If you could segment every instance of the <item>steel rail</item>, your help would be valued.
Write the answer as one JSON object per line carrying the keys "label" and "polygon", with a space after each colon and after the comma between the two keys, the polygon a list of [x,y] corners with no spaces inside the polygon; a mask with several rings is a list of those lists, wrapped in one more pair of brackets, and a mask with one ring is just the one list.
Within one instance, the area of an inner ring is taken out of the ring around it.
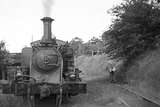
{"label": "steel rail", "polygon": [[115,84],[117,85],[114,85],[124,89],[125,90],[126,90],[131,93],[142,98],[142,99],[157,105],[160,106],[160,98],[151,96],[152,95],[148,96],[150,95],[145,95],[128,87],[123,86]]}

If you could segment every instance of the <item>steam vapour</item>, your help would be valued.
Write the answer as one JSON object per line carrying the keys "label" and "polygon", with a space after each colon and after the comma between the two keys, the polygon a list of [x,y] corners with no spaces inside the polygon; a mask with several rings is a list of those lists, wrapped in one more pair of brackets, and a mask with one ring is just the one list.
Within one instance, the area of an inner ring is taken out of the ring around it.
{"label": "steam vapour", "polygon": [[46,16],[50,16],[52,11],[52,6],[54,1],[52,0],[42,0],[43,9],[45,17]]}

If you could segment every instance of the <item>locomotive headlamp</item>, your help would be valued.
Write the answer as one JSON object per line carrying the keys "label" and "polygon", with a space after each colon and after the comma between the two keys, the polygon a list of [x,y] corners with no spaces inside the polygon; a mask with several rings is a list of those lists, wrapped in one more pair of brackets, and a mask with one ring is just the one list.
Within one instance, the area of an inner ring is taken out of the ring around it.
{"label": "locomotive headlamp", "polygon": [[75,74],[71,74],[70,77],[71,78],[75,78]]}
{"label": "locomotive headlamp", "polygon": [[22,76],[22,72],[17,72],[16,76]]}
{"label": "locomotive headlamp", "polygon": [[22,76],[23,74],[20,68],[18,66],[17,69],[16,76]]}

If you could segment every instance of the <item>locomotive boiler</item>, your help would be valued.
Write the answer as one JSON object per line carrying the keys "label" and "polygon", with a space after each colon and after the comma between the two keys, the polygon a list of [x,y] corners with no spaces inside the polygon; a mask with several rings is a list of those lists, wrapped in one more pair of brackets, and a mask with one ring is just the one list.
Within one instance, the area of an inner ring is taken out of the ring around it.
{"label": "locomotive boiler", "polygon": [[15,63],[9,64],[6,67],[7,76],[7,80],[8,81],[3,84],[3,93],[6,94],[13,94],[17,96],[21,96],[28,105],[32,107],[39,107],[38,103],[42,101],[46,98],[49,98],[54,100],[56,106],[59,107],[61,104],[62,100],[78,94],[81,93],[86,93],[86,83],[82,82],[81,77],[80,79],[79,74],[81,71],[74,67],[74,59],[73,50],[70,46],[69,43],[58,40],[56,38],[52,38],[51,25],[53,19],[49,17],[45,17],[42,19],[44,28],[44,33],[42,39],[31,43],[31,47],[26,47],[22,49],[22,53],[20,53],[20,56],[19,63],[13,64]]}

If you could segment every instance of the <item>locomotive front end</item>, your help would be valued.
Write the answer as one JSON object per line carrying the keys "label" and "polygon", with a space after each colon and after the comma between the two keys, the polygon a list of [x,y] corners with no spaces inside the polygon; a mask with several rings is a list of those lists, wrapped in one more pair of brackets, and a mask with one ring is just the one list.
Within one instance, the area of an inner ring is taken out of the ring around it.
{"label": "locomotive front end", "polygon": [[86,83],[82,82],[80,77],[79,76],[80,70],[74,67],[74,59],[73,50],[69,45],[67,42],[62,44],[58,44],[56,38],[52,38],[51,25],[53,19],[49,17],[43,17],[45,18],[41,19],[43,21],[44,31],[42,39],[31,43],[31,47],[26,47],[22,49],[21,58],[21,62],[17,65],[10,65],[7,70],[6,72],[9,72],[8,77],[11,75],[12,79],[9,78],[6,83],[3,86],[3,93],[8,94],[13,94],[17,96],[23,96],[28,99],[29,102],[33,98],[37,100],[41,99],[45,97],[54,96],[56,104],[57,105],[61,104],[62,98],[63,97],[67,97],[79,94],[80,93],[86,93]]}
{"label": "locomotive front end", "polygon": [[53,83],[60,83],[61,72],[62,57],[57,48],[58,47],[56,41],[56,40],[51,38],[52,33],[51,30],[51,22],[54,20],[48,17],[43,17],[45,18],[41,19],[43,22],[44,28],[44,32],[43,36],[38,45],[34,45],[36,44],[32,43],[32,51],[31,62],[30,66],[31,70],[30,72],[33,77],[40,82]]}

